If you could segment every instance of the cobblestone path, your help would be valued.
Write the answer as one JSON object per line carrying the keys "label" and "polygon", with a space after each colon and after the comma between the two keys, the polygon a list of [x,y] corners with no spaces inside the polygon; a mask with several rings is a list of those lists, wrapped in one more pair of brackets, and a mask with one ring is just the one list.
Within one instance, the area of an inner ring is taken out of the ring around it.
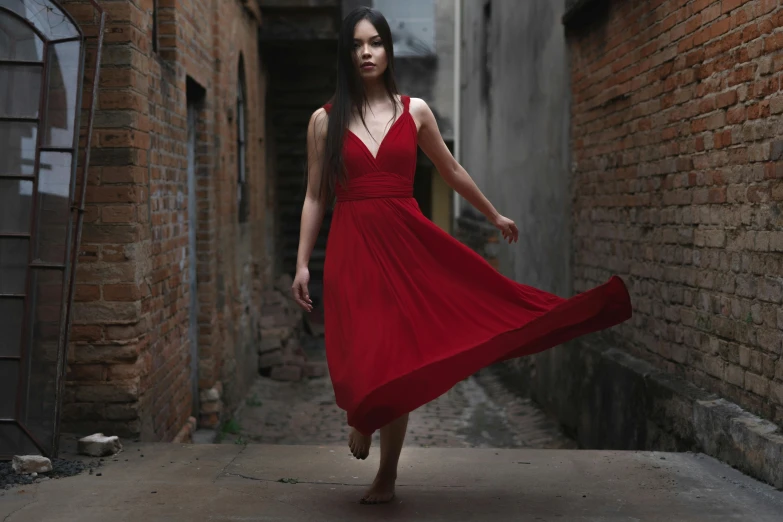
{"label": "cobblestone path", "polygon": [[[563,435],[559,428],[530,401],[507,392],[491,373],[486,371],[459,383],[443,396],[413,412],[410,418],[406,446],[431,447],[576,448],[575,442]],[[279,382],[260,377],[254,384],[245,402],[238,411],[235,419],[220,436],[222,443],[254,443],[325,445],[346,445],[349,430],[345,422],[345,413],[336,406],[330,382],[328,377],[296,382]]]}

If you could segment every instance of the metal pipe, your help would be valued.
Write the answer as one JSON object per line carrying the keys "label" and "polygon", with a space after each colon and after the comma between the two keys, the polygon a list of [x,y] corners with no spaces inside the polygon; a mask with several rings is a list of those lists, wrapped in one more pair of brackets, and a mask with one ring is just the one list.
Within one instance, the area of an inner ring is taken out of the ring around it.
{"label": "metal pipe", "polygon": [[[59,452],[60,423],[62,412],[62,398],[64,393],[66,360],[72,320],[71,310],[73,305],[74,295],[75,271],[78,260],[78,252],[81,245],[82,230],[85,207],[93,130],[94,115],[97,104],[99,91],[103,41],[106,28],[106,13],[96,0],[89,0],[99,17],[96,47],[95,66],[86,133],[85,155],[82,170],[80,201],[71,209],[77,211],[73,245],[70,253],[71,257],[69,268],[70,273],[65,276],[68,284],[66,302],[66,311],[64,319],[65,326],[62,341],[63,350],[58,358],[57,379],[57,398],[55,402],[54,423],[54,442],[53,453],[55,457]],[[72,161],[77,161],[78,151]],[[87,37],[83,44],[86,51]],[[84,71],[84,60],[82,60],[82,71]],[[81,129],[75,128],[76,133]]]}
{"label": "metal pipe", "polygon": [[[454,48],[454,114],[453,118],[454,150],[454,156],[457,162],[461,162],[461,65],[462,15],[462,0],[455,0],[455,7]],[[457,221],[459,217],[461,202],[461,197],[455,190],[453,193],[453,200],[452,233],[457,232]]]}

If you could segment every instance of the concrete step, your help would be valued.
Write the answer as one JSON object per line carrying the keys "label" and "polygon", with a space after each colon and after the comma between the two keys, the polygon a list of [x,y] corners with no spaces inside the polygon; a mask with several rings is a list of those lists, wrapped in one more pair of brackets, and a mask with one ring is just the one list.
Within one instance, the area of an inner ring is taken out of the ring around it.
{"label": "concrete step", "polygon": [[374,446],[366,462],[352,458],[344,444],[333,446],[139,444],[127,443],[124,452],[97,469],[101,476],[87,474],[15,488],[0,495],[0,518],[6,522],[56,521],[102,522],[106,520],[182,521],[193,520],[246,520],[287,522],[393,520],[416,522],[563,520],[628,521],[727,521],[780,522],[783,511],[783,494],[707,456],[696,454],[571,450],[445,449],[404,448],[400,462],[396,500],[385,506],[359,505],[358,500],[372,481],[378,465],[378,448]]}

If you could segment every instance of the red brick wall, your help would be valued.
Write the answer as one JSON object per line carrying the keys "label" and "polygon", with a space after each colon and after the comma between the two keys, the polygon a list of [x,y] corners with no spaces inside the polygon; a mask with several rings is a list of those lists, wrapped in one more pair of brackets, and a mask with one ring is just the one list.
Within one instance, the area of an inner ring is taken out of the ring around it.
{"label": "red brick wall", "polygon": [[[199,390],[225,390],[229,408],[249,385],[248,367],[255,371],[255,349],[247,350],[257,337],[261,281],[252,277],[262,271],[264,209],[253,205],[248,223],[237,223],[236,182],[236,134],[232,111],[236,104],[239,52],[244,53],[249,101],[247,175],[253,201],[264,202],[263,133],[263,74],[256,50],[258,16],[242,6],[242,1],[158,0],[159,45],[156,53],[152,45],[153,2],[149,0],[103,1],[108,17],[98,106],[96,111],[87,211],[79,265],[64,413],[65,429],[80,431],[96,429],[127,436],[140,436],[149,440],[172,440],[193,413],[190,370],[187,145],[187,77],[205,91],[199,105],[197,161],[198,263],[199,335]],[[202,412],[201,426],[215,426],[221,409],[219,401]],[[81,1],[65,2],[86,27],[93,18]]]}
{"label": "red brick wall", "polygon": [[[146,53],[140,31],[141,15],[129,2],[104,2],[108,14],[101,81],[96,110],[82,242],[79,249],[63,418],[65,430],[83,432],[99,430],[124,436],[138,435],[141,431],[139,396],[151,342],[148,315],[143,307],[142,298],[150,293],[149,287],[140,283],[146,254],[141,247],[150,237],[147,207],[149,201],[148,156],[150,125],[147,117],[146,76],[142,71]],[[88,35],[97,34],[93,8],[84,2],[65,2],[65,7],[69,9]],[[85,108],[89,105],[94,70],[87,69],[83,99]],[[87,64],[92,65],[96,51],[94,42],[90,42]],[[82,127],[82,146],[85,141]]]}
{"label": "red brick wall", "polygon": [[574,260],[575,290],[581,291],[600,283],[616,272],[628,281],[634,305],[634,319],[615,330],[632,353],[775,421],[783,423],[783,313],[780,308],[783,297],[783,137],[781,80],[783,76],[783,7],[778,0],[612,1],[608,13],[598,15],[593,24],[569,30],[573,99],[572,108]]}
{"label": "red brick wall", "polygon": [[[159,2],[159,53],[150,52],[147,63],[148,87],[145,96],[149,103],[149,116],[151,128],[150,167],[150,207],[151,237],[147,246],[149,254],[145,275],[152,293],[145,301],[145,310],[149,310],[151,345],[149,356],[150,369],[142,384],[142,402],[145,422],[142,433],[143,437],[169,440],[177,433],[191,412],[189,320],[188,255],[187,102],[184,77],[176,40],[169,39],[178,22],[178,15],[171,2]],[[152,46],[151,17],[147,17],[146,47]],[[152,1],[141,2],[142,7],[151,9]]]}
{"label": "red brick wall", "polygon": [[[211,359],[215,362],[210,369],[214,380],[223,381],[226,406],[236,405],[258,372],[256,361],[261,319],[261,292],[265,282],[265,229],[266,171],[264,111],[266,88],[264,66],[258,53],[257,22],[253,17],[260,17],[255,1],[224,2],[211,17],[215,34],[213,51],[221,62],[214,75],[214,87],[218,97],[225,100],[216,112],[214,149],[220,151],[212,175],[213,193],[217,195],[213,237],[217,278],[215,296],[220,342],[212,345]],[[245,105],[246,133],[245,157],[250,219],[247,223],[238,224],[238,208],[236,182],[238,176],[236,99],[239,79],[240,58],[244,68],[246,95]]]}

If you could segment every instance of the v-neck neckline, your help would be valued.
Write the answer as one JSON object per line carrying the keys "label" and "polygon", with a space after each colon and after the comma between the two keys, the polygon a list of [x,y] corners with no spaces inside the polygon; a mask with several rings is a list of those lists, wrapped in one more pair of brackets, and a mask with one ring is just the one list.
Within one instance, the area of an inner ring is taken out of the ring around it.
{"label": "v-neck neckline", "polygon": [[389,136],[396,125],[404,118],[406,113],[398,117],[386,133],[381,140],[375,155],[373,155],[370,149],[360,137],[350,129],[346,129],[362,146],[365,150],[373,159],[377,161],[387,137]]}
{"label": "v-neck neckline", "polygon": [[403,96],[400,100],[402,102],[403,108],[403,113],[393,122],[381,140],[375,155],[374,156],[366,144],[358,135],[348,128],[345,130],[359,142],[370,157],[375,161],[377,161],[387,137],[389,136],[394,128],[405,116],[409,114],[409,109]]}

